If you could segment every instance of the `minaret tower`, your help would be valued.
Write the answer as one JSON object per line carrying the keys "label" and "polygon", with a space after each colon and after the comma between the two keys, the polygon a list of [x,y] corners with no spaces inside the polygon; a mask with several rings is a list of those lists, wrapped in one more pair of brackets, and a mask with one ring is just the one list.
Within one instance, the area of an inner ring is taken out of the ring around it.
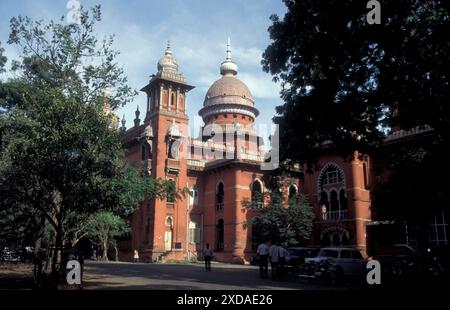
{"label": "minaret tower", "polygon": [[[150,143],[147,150],[151,150],[151,169],[148,169],[150,177],[174,181],[177,188],[183,188],[187,186],[187,170],[186,159],[179,157],[173,146],[180,139],[187,136],[188,120],[186,102],[186,94],[195,87],[187,84],[183,74],[178,72],[178,64],[173,55],[169,40],[163,57],[159,61],[157,67],[157,73],[151,76],[149,83],[140,90],[147,94],[147,105],[144,123],[147,132],[152,132],[152,139],[142,139]],[[147,247],[154,261],[163,255],[167,257],[179,258],[175,255],[182,255],[186,250],[186,203],[185,199],[173,201],[169,198],[165,200],[157,199],[149,202],[151,222]]]}

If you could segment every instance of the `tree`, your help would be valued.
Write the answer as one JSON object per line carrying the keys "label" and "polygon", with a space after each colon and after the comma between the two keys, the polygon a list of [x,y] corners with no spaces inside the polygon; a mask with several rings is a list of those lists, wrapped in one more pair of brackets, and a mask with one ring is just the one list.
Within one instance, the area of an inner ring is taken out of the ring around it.
{"label": "tree", "polygon": [[369,25],[366,20],[366,3],[359,1],[346,1],[284,0],[288,10],[283,19],[275,15],[271,17],[273,24],[268,28],[272,42],[264,51],[262,63],[264,70],[271,73],[276,81],[281,81],[283,88],[281,95],[285,105],[277,107],[278,115],[273,120],[281,126],[281,158],[303,163],[313,163],[322,151],[323,143],[332,142],[336,151],[345,156],[356,150],[367,153],[380,145],[387,129],[397,125],[405,129],[421,125],[430,125],[435,130],[436,140],[448,146],[449,119],[448,86],[449,22],[448,6],[445,1],[412,1],[406,0],[383,2],[381,6],[382,14],[381,25]]}
{"label": "tree", "polygon": [[[252,236],[254,240],[263,241],[267,240],[278,241],[287,246],[298,244],[300,242],[309,239],[312,229],[314,215],[311,207],[305,195],[297,195],[291,198],[288,206],[284,205],[280,195],[273,193],[270,196],[270,204],[261,208],[260,204],[246,200],[242,203],[252,214],[248,222],[252,227]],[[254,201],[260,201],[257,197]]]}
{"label": "tree", "polygon": [[111,212],[99,212],[94,215],[90,217],[86,227],[86,232],[89,237],[99,241],[102,249],[102,260],[108,260],[107,252],[110,244],[114,246],[116,255],[115,256],[118,261],[118,249],[114,238],[118,237],[129,231],[130,229],[126,221],[120,217]]}
{"label": "tree", "polygon": [[[288,10],[283,19],[275,15],[271,17],[272,22],[269,31],[272,42],[265,50],[262,61],[263,69],[272,74],[275,81],[280,81],[283,87],[281,94],[284,104],[278,107],[274,121],[280,125],[280,157],[287,162],[306,164],[311,168],[325,151],[348,158],[354,150],[372,155],[378,172],[389,171],[390,181],[374,190],[374,214],[402,220],[424,220],[425,205],[441,205],[450,198],[448,194],[450,166],[446,157],[449,141],[450,124],[448,99],[449,35],[448,29],[450,20],[447,2],[438,0],[424,1],[381,1],[381,25],[368,25],[366,18],[367,10],[365,1],[347,1],[283,0]],[[430,125],[434,132],[425,139],[417,139],[402,146],[387,147],[384,142],[387,133],[399,128],[406,130],[425,125]]]}
{"label": "tree", "polygon": [[22,50],[21,61],[13,64],[17,77],[0,83],[0,188],[2,192],[0,199],[0,210],[8,210],[11,215],[19,207],[33,214],[38,213],[52,228],[55,247],[51,270],[56,273],[63,244],[69,239],[74,240],[88,218],[100,211],[107,211],[127,213],[132,212],[142,197],[155,198],[164,196],[169,187],[166,181],[140,178],[135,169],[126,165],[115,118],[111,110],[130,101],[136,92],[129,87],[123,71],[114,60],[118,53],[112,49],[112,37],[100,41],[96,38],[94,25],[101,20],[100,7],[96,6],[89,11],[82,9],[80,24],[69,24],[51,22],[47,24],[18,16],[11,19],[11,33],[8,43],[17,45]]}
{"label": "tree", "polygon": [[4,71],[4,66],[7,60],[6,56],[3,55],[4,51],[4,48],[1,47],[1,41],[0,43],[0,73],[3,73]]}

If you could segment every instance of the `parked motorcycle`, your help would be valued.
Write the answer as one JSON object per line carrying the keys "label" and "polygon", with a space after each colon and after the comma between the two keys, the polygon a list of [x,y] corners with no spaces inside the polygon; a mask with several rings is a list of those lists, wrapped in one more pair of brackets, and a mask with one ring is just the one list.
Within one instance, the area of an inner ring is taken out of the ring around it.
{"label": "parked motorcycle", "polygon": [[318,262],[312,262],[304,263],[299,266],[299,274],[300,281],[304,283],[319,282],[330,282],[333,270],[332,265],[332,259],[328,259]]}

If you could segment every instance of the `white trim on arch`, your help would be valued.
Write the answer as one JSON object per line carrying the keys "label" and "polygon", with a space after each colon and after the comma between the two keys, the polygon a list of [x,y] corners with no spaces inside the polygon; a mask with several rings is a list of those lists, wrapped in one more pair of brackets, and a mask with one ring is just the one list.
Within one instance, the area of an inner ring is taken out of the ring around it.
{"label": "white trim on arch", "polygon": [[291,188],[292,186],[295,190],[295,192],[298,196],[299,192],[299,189],[297,185],[298,184],[292,183],[288,186],[288,197],[292,196],[291,195]]}
{"label": "white trim on arch", "polygon": [[218,192],[218,188],[220,183],[222,183],[224,192],[225,190],[225,184],[223,180],[221,179],[218,181],[217,182],[215,188],[215,194],[219,193]]}
{"label": "white trim on arch", "polygon": [[330,161],[323,166],[319,173],[316,183],[317,193],[325,189],[321,188],[321,180],[324,174],[326,169],[331,166],[333,166],[337,168],[338,172],[342,177],[342,181],[338,183],[343,183],[343,186],[345,190],[346,188],[346,181],[345,174],[342,168],[336,163],[332,161]]}
{"label": "white trim on arch", "polygon": [[256,182],[260,183],[262,193],[266,192],[265,191],[264,184],[261,180],[262,179],[256,178],[250,183],[249,189],[250,187],[250,191],[253,191],[253,184]]}

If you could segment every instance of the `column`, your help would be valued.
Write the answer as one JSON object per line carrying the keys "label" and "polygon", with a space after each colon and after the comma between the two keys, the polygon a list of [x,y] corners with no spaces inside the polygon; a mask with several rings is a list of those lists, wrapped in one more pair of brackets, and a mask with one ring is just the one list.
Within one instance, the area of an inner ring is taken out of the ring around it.
{"label": "column", "polygon": [[178,106],[179,99],[180,89],[178,88],[177,87],[175,102],[176,100],[175,104],[176,108],[176,112],[178,113],[178,109],[179,111]]}

